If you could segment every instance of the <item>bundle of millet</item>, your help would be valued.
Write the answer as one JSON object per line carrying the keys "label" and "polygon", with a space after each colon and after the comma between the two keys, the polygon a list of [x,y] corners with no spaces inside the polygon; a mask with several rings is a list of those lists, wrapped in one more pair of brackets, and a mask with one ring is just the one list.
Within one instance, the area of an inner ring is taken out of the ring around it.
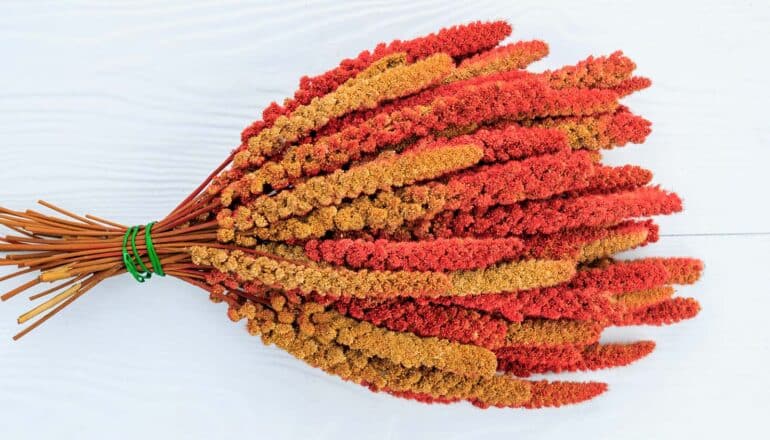
{"label": "bundle of millet", "polygon": [[620,103],[622,97],[651,85],[648,79],[632,75],[636,65],[620,52],[540,73],[523,70],[547,54],[547,46],[538,40],[499,45],[512,30],[505,22],[475,22],[411,40],[379,45],[323,74],[301,79],[299,90],[282,105],[274,103],[242,133],[241,145],[163,220],[132,229],[95,216],[80,216],[44,202],[65,217],[1,209],[0,222],[20,234],[2,237],[3,264],[21,267],[3,279],[39,271],[41,275],[3,295],[5,300],[46,281],[60,284],[31,296],[49,298],[20,318],[20,323],[46,313],[17,336],[25,334],[109,277],[129,272],[141,283],[153,275],[171,275],[208,291],[213,301],[226,303],[230,320],[245,320],[249,332],[328,373],[390,395],[431,403],[469,402],[478,406],[539,408],[589,400],[607,389],[602,383],[532,381],[515,377],[547,372],[590,370],[627,365],[653,352],[654,341],[601,344],[601,331],[610,326],[671,324],[695,316],[700,308],[695,299],[674,297],[674,285],[695,283],[703,264],[692,258],[619,259],[616,254],[659,240],[658,228],[648,217],[681,211],[679,196],[651,185],[652,172],[637,166],[602,165],[601,150],[645,141],[651,124]]}

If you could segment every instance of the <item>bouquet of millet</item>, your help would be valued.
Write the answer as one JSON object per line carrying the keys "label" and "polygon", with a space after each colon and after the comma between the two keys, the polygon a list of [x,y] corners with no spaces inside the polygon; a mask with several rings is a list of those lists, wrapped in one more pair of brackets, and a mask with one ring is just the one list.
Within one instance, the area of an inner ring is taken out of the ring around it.
{"label": "bouquet of millet", "polygon": [[541,73],[526,72],[525,67],[548,54],[546,43],[531,40],[500,45],[512,30],[506,22],[475,22],[407,41],[384,43],[318,76],[302,78],[293,97],[267,107],[261,119],[243,130],[241,145],[164,220],[131,227],[90,215],[80,216],[41,200],[54,214],[0,208],[0,223],[15,232],[0,239],[1,264],[20,268],[1,279],[32,273],[38,276],[1,296],[4,301],[39,285],[53,282],[53,287],[31,295],[41,303],[19,318],[19,324],[36,319],[14,338],[21,337],[110,277],[128,273],[138,281],[167,274],[206,290],[214,302],[225,302],[230,320],[245,321],[248,332],[329,373],[377,391],[429,403],[467,401],[478,406],[537,408],[583,402],[605,391],[606,384],[521,379],[535,373],[591,370],[626,365],[651,353],[655,342],[600,344],[601,331],[608,326],[671,324],[697,315],[700,306],[694,299],[675,297],[673,285],[696,282],[703,264],[692,258],[615,259],[615,254],[657,241],[659,228],[647,217],[678,212],[683,208],[678,195],[650,185],[652,172],[634,165],[612,166],[601,164],[601,150],[644,141],[651,124],[619,103],[622,97],[651,85],[648,79],[633,75],[634,63],[620,52]]}

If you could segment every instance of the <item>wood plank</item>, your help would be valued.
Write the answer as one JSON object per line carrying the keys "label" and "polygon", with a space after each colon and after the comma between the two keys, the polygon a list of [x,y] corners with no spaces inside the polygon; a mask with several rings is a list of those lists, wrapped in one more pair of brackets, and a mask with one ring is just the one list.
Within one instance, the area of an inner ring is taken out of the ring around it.
{"label": "wood plank", "polygon": [[[767,29],[770,8],[766,2],[579,2],[414,0],[345,2],[327,0],[258,2],[188,0],[158,3],[152,1],[43,3],[18,1],[0,3],[0,158],[0,203],[21,210],[42,197],[77,212],[88,212],[132,224],[162,217],[238,144],[240,130],[259,115],[264,105],[292,93],[300,76],[323,71],[380,41],[414,36],[473,19],[508,18],[515,26],[513,39],[545,39],[553,55],[534,67],[543,70],[623,48],[656,83],[653,88],[627,100],[632,109],[654,121],[655,131],[647,143],[607,153],[610,162],[643,164],[656,172],[656,182],[682,193],[687,212],[662,221],[664,235],[770,232],[764,193],[770,186],[766,105],[770,100]],[[12,343],[16,316],[29,305],[20,300],[0,306],[0,430],[5,438],[129,438],[145,437],[224,438],[256,436],[267,438],[405,438],[423,433],[423,438],[499,438],[502,433],[542,439],[589,436],[628,438],[719,436],[761,437],[770,405],[768,365],[770,338],[763,325],[768,306],[770,239],[767,235],[670,237],[636,254],[691,255],[704,258],[708,267],[702,283],[681,292],[701,299],[704,311],[693,321],[666,328],[629,328],[606,335],[613,340],[652,338],[660,342],[655,354],[635,365],[610,371],[559,377],[609,381],[610,393],[584,405],[544,411],[478,410],[468,405],[426,406],[377,395],[311,369],[278,350],[267,348],[225,317],[223,305],[211,305],[202,292],[171,279],[154,279],[141,287],[126,277],[110,280],[20,343]]]}

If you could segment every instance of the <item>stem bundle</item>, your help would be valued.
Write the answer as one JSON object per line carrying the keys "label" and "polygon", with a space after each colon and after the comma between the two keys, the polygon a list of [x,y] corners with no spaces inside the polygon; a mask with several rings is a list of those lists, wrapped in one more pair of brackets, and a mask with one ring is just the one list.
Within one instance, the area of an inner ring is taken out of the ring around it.
{"label": "stem bundle", "polygon": [[546,43],[534,41],[497,46],[512,30],[505,22],[476,22],[412,40],[379,45],[321,75],[302,79],[293,99],[267,107],[261,120],[244,129],[240,146],[151,231],[88,215],[80,216],[41,200],[54,214],[0,208],[0,224],[13,231],[0,239],[1,265],[19,268],[1,279],[37,275],[0,296],[4,301],[48,283],[53,285],[29,296],[38,303],[17,320],[26,326],[14,339],[24,336],[108,278],[130,272],[139,281],[166,274],[207,291],[214,302],[226,302],[230,320],[246,320],[248,332],[325,371],[377,391],[429,403],[469,402],[478,406],[537,408],[575,403],[595,397],[607,388],[601,383],[531,381],[514,377],[546,372],[589,370],[626,365],[651,353],[655,343],[599,344],[600,333],[609,326],[670,324],[696,315],[700,307],[695,299],[674,297],[674,285],[696,282],[703,263],[689,258],[618,259],[615,254],[658,241],[658,227],[646,217],[680,212],[683,201],[675,194],[650,185],[652,172],[633,165],[614,167],[601,164],[601,150],[645,141],[651,124],[619,103],[622,97],[651,85],[648,79],[632,75],[636,65],[620,52],[537,74],[522,70],[548,53]]}

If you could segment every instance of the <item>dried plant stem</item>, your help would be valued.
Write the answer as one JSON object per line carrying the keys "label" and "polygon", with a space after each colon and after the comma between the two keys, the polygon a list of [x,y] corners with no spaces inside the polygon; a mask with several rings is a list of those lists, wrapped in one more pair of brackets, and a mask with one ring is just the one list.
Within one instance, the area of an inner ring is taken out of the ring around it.
{"label": "dried plant stem", "polygon": [[[0,251],[6,253],[0,264],[17,266],[19,270],[2,277],[1,281],[37,272],[38,276],[21,284],[0,296],[5,301],[43,283],[54,283],[52,287],[31,295],[29,300],[36,300],[57,292],[55,296],[48,298],[20,316],[17,322],[24,323],[46,313],[13,338],[18,339],[66,307],[102,281],[113,276],[126,273],[121,251],[123,238],[128,228],[121,224],[90,215],[80,216],[43,200],[39,204],[62,216],[50,215],[31,210],[22,212],[0,207],[0,224],[20,234],[0,237]],[[200,195],[201,191],[216,173],[216,171],[176,209],[158,224],[152,233],[155,250],[166,273],[177,278],[202,286],[206,275],[190,262],[189,247],[215,241],[217,221],[186,223],[211,209],[211,197],[207,194]],[[148,267],[152,266],[147,251],[144,234],[138,234],[135,243],[139,258]]]}

